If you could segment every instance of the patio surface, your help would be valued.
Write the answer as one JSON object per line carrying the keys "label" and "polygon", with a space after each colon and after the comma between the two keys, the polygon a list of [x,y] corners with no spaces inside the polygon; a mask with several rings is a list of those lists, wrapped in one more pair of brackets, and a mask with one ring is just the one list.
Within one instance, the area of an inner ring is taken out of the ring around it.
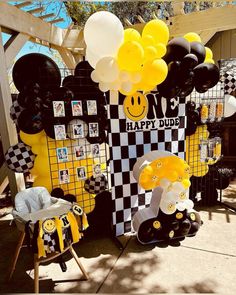
{"label": "patio surface", "polygon": [[[82,262],[90,277],[89,281],[81,281],[82,276],[75,262],[70,255],[66,255],[67,272],[63,273],[57,263],[40,266],[40,292],[49,293],[169,293],[205,293],[236,294],[236,214],[220,205],[215,207],[200,209],[200,213],[204,223],[195,237],[187,238],[179,244],[167,245],[163,244],[157,245],[153,244],[145,246],[139,244],[134,236],[123,236],[119,238],[125,249],[120,249],[110,237],[88,237],[74,246]],[[14,224],[10,228],[9,221],[12,215],[7,215],[0,220],[0,233],[1,237],[0,244],[0,293],[34,293],[32,255],[26,247],[22,249],[11,283],[6,283],[6,274],[15,249],[19,233]]]}

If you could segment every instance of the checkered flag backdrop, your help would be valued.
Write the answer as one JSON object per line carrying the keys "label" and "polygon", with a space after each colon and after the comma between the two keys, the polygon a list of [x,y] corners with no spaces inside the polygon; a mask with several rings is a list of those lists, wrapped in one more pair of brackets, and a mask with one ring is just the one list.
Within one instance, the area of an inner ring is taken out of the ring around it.
{"label": "checkered flag backdrop", "polygon": [[185,103],[184,99],[179,101],[178,110],[179,126],[175,129],[167,128],[162,130],[158,129],[143,131],[126,132],[126,117],[123,110],[123,96],[119,96],[117,92],[110,92],[108,108],[108,117],[110,121],[110,131],[109,135],[110,157],[111,183],[113,210],[113,225],[116,236],[132,231],[131,224],[132,217],[138,210],[149,206],[151,198],[151,192],[143,190],[137,183],[132,174],[132,170],[137,158],[152,150],[164,150],[169,151],[184,159],[185,153]]}
{"label": "checkered flag backdrop", "polygon": [[18,143],[17,145],[11,146],[5,154],[5,158],[8,168],[16,172],[21,172],[19,173],[28,172],[32,167],[33,169],[35,156],[31,150],[31,148],[23,143]]}
{"label": "checkered flag backdrop", "polygon": [[102,174],[102,175],[95,178],[96,177],[92,176],[89,178],[85,180],[84,189],[88,192],[92,194],[96,194],[100,193],[105,190],[107,189],[108,185],[107,179],[106,179],[105,175]]}

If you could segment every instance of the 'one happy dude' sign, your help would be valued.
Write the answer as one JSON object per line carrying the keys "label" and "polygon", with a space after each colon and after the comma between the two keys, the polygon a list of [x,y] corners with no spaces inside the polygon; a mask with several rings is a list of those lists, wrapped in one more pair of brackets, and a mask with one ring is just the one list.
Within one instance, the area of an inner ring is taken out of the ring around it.
{"label": "'one happy dude' sign", "polygon": [[174,129],[178,128],[180,123],[179,114],[179,98],[177,97],[169,99],[160,96],[159,92],[154,92],[144,95],[138,92],[134,94],[126,97],[123,104],[124,110],[126,117],[126,132],[135,131],[147,130],[160,129],[164,129],[169,128]]}

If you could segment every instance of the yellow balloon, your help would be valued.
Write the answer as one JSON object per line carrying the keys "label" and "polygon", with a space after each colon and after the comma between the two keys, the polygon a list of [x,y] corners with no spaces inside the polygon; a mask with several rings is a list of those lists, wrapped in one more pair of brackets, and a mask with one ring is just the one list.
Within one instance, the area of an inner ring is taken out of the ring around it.
{"label": "yellow balloon", "polygon": [[143,78],[139,83],[135,84],[135,85],[137,89],[137,90],[147,92],[152,90],[157,86],[155,85],[150,85],[146,83],[145,82]]}
{"label": "yellow balloon", "polygon": [[163,59],[156,59],[152,61],[148,61],[144,64],[143,71],[143,77],[145,78],[145,82],[150,85],[158,85],[163,82],[166,78],[168,73],[168,67],[166,63]]}
{"label": "yellow balloon", "polygon": [[129,29],[125,29],[124,32],[124,43],[130,41],[134,41],[141,42],[141,37],[140,33],[136,30],[131,28],[127,28]]}
{"label": "yellow balloon", "polygon": [[162,43],[166,45],[168,43],[169,37],[169,30],[167,25],[161,20],[156,19],[148,22],[145,26],[142,33],[142,38],[143,38],[148,35],[151,35],[154,39],[156,43]]}
{"label": "yellow balloon", "polygon": [[213,59],[213,53],[211,49],[207,47],[205,47],[206,53],[205,59]]}
{"label": "yellow balloon", "polygon": [[138,71],[140,70],[143,63],[144,57],[144,50],[140,43],[139,43],[135,41],[129,41],[121,45],[121,46],[118,51],[117,60],[120,69],[130,71]]}
{"label": "yellow balloon", "polygon": [[194,42],[194,41],[198,42],[202,42],[201,39],[201,38],[198,34],[193,32],[190,32],[186,34],[185,33],[184,38],[189,42]]}
{"label": "yellow balloon", "polygon": [[22,131],[21,130],[19,134],[21,139],[25,144],[26,144],[30,146],[31,146],[35,144],[39,144],[39,143],[41,139],[41,137],[45,136],[45,132],[44,130],[40,132],[35,134],[29,134],[25,133]]}
{"label": "yellow balloon", "polygon": [[144,53],[144,58],[145,62],[149,60],[155,60],[153,59],[157,58],[157,49],[153,46],[147,46],[146,48],[145,46]]}
{"label": "yellow balloon", "polygon": [[209,58],[207,59],[206,60],[205,58],[204,63],[208,63],[215,64],[214,60]]}
{"label": "yellow balloon", "polygon": [[151,46],[155,46],[156,43],[154,37],[150,35],[144,35],[146,36],[142,36],[142,38],[141,42],[143,46],[144,47]]}
{"label": "yellow balloon", "polygon": [[50,175],[50,166],[48,157],[44,157],[41,155],[37,155],[36,159],[35,157],[34,166],[36,170],[37,170],[40,175],[42,175],[47,176],[45,175]]}
{"label": "yellow balloon", "polygon": [[49,194],[52,190],[52,186],[51,179],[50,177],[40,176],[42,175],[39,176],[34,180],[33,187],[43,186],[43,187],[47,188],[47,189],[49,192]]}
{"label": "yellow balloon", "polygon": [[186,189],[190,187],[191,183],[189,179],[183,179],[182,184],[184,187]]}
{"label": "yellow balloon", "polygon": [[165,45],[163,43],[159,43],[155,45],[155,47],[157,50],[157,54],[156,58],[161,58],[165,55],[167,50]]}
{"label": "yellow balloon", "polygon": [[34,166],[31,170],[30,168],[30,173],[33,177],[37,177],[39,174],[37,170],[37,168],[36,170]]}

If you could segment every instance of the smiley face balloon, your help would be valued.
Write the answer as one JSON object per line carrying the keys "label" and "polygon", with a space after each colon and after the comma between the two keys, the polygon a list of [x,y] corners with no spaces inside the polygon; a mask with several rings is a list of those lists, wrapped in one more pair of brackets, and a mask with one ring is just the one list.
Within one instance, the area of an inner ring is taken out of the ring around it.
{"label": "smiley face balloon", "polygon": [[139,121],[143,119],[146,115],[148,110],[148,103],[147,99],[142,93],[138,92],[134,93],[134,94],[127,96],[126,97],[123,104],[124,110],[126,117],[133,121]]}

